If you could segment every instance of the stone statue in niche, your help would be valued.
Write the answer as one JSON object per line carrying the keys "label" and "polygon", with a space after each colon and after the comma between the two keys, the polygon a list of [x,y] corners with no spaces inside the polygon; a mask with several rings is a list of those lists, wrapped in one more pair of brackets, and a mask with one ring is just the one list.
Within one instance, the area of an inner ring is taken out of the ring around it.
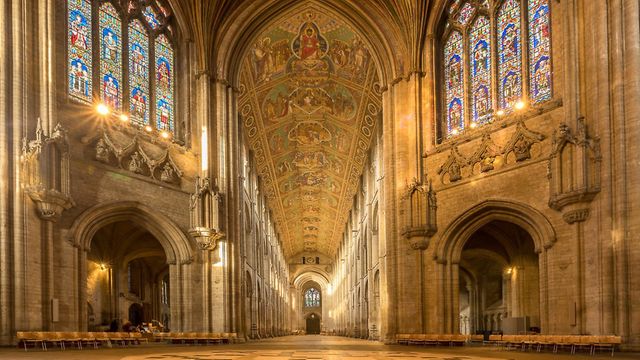
{"label": "stone statue in niche", "polygon": [[141,155],[137,152],[135,152],[131,157],[131,161],[130,161],[128,170],[134,172],[138,174],[142,174],[143,172],[142,166],[144,162],[144,160]]}
{"label": "stone statue in niche", "polygon": [[449,170],[449,179],[452,183],[453,182],[459,181],[462,177],[461,176],[461,171],[460,167],[457,162],[452,162],[450,167]]}
{"label": "stone statue in niche", "polygon": [[523,161],[531,158],[531,154],[530,151],[532,143],[523,138],[521,138],[514,144],[513,148],[516,159],[516,161]]}
{"label": "stone statue in niche", "polygon": [[486,172],[490,171],[494,169],[494,165],[493,164],[495,160],[495,156],[491,156],[487,155],[481,160],[480,164],[480,168],[481,172]]}
{"label": "stone statue in niche", "polygon": [[110,152],[109,148],[103,138],[101,138],[97,141],[96,146],[96,152],[95,159],[98,161],[105,163],[109,163],[110,159]]}
{"label": "stone statue in niche", "polygon": [[169,163],[166,163],[163,168],[161,175],[161,181],[170,183],[175,181],[175,172],[172,167]]}

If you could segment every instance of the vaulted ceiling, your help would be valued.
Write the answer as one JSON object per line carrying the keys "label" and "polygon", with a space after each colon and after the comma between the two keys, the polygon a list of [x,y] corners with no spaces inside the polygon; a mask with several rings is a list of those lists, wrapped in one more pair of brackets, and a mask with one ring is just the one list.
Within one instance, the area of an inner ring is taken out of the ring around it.
{"label": "vaulted ceiling", "polygon": [[275,223],[288,256],[302,252],[320,252],[326,254],[334,254],[342,235],[364,165],[381,107],[380,86],[375,63],[366,40],[339,17],[313,5],[309,5],[276,21],[257,37],[244,61],[240,79],[239,108],[247,139],[253,151]]}

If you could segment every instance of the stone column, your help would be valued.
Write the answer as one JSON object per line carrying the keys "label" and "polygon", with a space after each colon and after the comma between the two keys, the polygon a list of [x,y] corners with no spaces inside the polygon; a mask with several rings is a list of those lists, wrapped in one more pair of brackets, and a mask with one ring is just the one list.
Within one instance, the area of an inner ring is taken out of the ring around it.
{"label": "stone column", "polygon": [[11,238],[10,231],[11,215],[10,200],[11,196],[9,179],[11,179],[11,131],[12,125],[9,107],[10,98],[7,89],[8,78],[11,73],[10,67],[11,59],[9,55],[10,51],[5,44],[9,43],[11,32],[7,31],[10,15],[6,11],[8,7],[0,5],[0,43],[4,44],[0,48],[0,225],[0,344],[9,344],[12,338],[13,321],[11,280],[12,276],[11,263]]}

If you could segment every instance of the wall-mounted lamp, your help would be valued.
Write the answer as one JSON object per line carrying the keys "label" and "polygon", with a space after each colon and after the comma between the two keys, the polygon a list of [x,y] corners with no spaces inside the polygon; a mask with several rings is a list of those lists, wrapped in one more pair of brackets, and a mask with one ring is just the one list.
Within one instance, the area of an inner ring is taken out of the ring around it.
{"label": "wall-mounted lamp", "polygon": [[110,111],[109,107],[105,104],[104,103],[100,103],[96,106],[96,110],[98,114],[102,116],[106,116],[109,115]]}

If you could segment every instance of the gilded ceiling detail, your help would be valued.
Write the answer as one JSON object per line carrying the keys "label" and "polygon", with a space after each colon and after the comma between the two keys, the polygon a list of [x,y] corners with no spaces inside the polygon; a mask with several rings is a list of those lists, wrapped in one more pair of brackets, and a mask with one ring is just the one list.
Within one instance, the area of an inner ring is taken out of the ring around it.
{"label": "gilded ceiling detail", "polygon": [[341,237],[363,167],[381,105],[376,69],[370,51],[361,37],[342,21],[314,8],[308,8],[303,12],[289,17],[269,28],[256,39],[244,64],[241,80],[240,113],[276,223],[288,256],[301,252],[320,252],[333,255]]}

